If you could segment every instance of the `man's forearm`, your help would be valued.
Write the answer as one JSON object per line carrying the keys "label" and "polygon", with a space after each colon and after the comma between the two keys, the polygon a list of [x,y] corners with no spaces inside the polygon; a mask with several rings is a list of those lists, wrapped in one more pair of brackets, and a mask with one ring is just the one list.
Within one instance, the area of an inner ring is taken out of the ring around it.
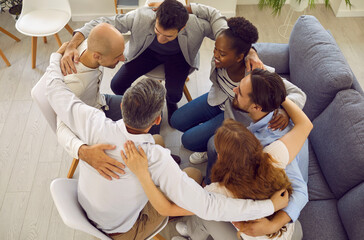
{"label": "man's forearm", "polygon": [[90,165],[91,165],[91,161],[90,163],[89,158],[87,155],[87,153],[88,145],[84,144],[82,145],[81,145],[78,151],[78,155],[79,159],[81,159],[86,162]]}
{"label": "man's forearm", "polygon": [[67,48],[71,49],[69,48],[77,48],[85,39],[84,35],[80,32],[77,32],[72,38],[69,43],[67,47]]}
{"label": "man's forearm", "polygon": [[226,18],[225,16],[221,15],[220,11],[212,7],[201,4],[194,3],[189,6],[189,7],[192,13],[198,17],[207,21],[210,23],[210,27],[212,31],[213,37],[211,36],[206,36],[210,38],[212,38],[214,41],[218,35],[219,35],[221,31],[228,28]]}

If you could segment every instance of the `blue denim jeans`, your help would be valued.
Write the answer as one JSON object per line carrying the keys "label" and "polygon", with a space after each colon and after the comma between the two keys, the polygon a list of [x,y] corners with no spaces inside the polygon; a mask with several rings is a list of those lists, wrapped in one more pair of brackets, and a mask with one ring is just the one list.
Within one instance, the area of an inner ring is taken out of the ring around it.
{"label": "blue denim jeans", "polygon": [[185,133],[182,136],[182,143],[185,148],[192,151],[199,152],[203,152],[207,150],[207,143],[210,137],[214,135],[217,128],[220,127],[224,119],[224,112],[217,106],[211,106],[207,103],[207,99],[208,93],[207,93],[199,97],[186,104],[174,112],[171,118],[170,122],[173,127],[180,131]]}

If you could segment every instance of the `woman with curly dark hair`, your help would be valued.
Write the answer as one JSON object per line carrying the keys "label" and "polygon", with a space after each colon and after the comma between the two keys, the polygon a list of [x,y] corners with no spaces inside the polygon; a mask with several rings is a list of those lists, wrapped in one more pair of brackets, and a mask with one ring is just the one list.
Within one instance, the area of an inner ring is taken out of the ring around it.
{"label": "woman with curly dark hair", "polygon": [[[188,149],[195,152],[190,157],[190,162],[196,164],[202,163],[207,160],[207,143],[210,137],[212,137],[218,127],[222,124],[224,117],[225,103],[232,100],[235,95],[233,88],[237,87],[240,81],[249,73],[246,68],[245,59],[251,49],[253,43],[257,42],[258,38],[258,29],[250,22],[242,17],[234,17],[227,20],[229,28],[225,29],[221,33],[216,39],[213,58],[211,64],[210,80],[212,81],[212,86],[209,92],[197,98],[178,109],[171,117],[171,126],[183,132],[182,139],[182,144]],[[270,67],[264,66],[268,69]]]}

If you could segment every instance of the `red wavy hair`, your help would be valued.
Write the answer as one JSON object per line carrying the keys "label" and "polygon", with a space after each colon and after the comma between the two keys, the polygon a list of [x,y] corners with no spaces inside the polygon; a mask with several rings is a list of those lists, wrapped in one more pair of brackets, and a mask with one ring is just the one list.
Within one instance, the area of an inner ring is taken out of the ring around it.
{"label": "red wavy hair", "polygon": [[[212,169],[211,178],[212,182],[218,182],[229,190],[236,198],[247,199],[261,200],[270,198],[275,192],[286,188],[291,195],[292,191],[292,186],[284,170],[280,168],[274,167],[272,163],[277,162],[267,153],[263,152],[263,147],[257,138],[242,124],[231,119],[224,121],[222,125],[217,131],[215,137],[215,145],[218,155],[218,159]],[[267,235],[270,237],[280,236],[285,229],[283,229],[273,234]],[[267,218],[272,218],[272,215]]]}

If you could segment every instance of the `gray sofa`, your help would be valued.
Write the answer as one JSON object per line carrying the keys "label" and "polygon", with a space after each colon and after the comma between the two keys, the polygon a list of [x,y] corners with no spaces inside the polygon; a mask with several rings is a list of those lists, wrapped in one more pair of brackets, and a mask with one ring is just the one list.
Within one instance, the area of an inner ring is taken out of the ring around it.
{"label": "gray sofa", "polygon": [[276,68],[276,72],[285,77],[304,91],[307,95],[307,101],[303,110],[313,122],[314,128],[309,137],[309,176],[308,180],[309,202],[302,211],[299,219],[303,227],[304,239],[311,240],[325,239],[336,240],[350,239],[355,240],[364,239],[364,93],[331,34],[325,30],[316,18],[312,16],[301,16],[297,21],[292,31],[288,44],[259,43],[255,46],[261,59],[266,64]]}

